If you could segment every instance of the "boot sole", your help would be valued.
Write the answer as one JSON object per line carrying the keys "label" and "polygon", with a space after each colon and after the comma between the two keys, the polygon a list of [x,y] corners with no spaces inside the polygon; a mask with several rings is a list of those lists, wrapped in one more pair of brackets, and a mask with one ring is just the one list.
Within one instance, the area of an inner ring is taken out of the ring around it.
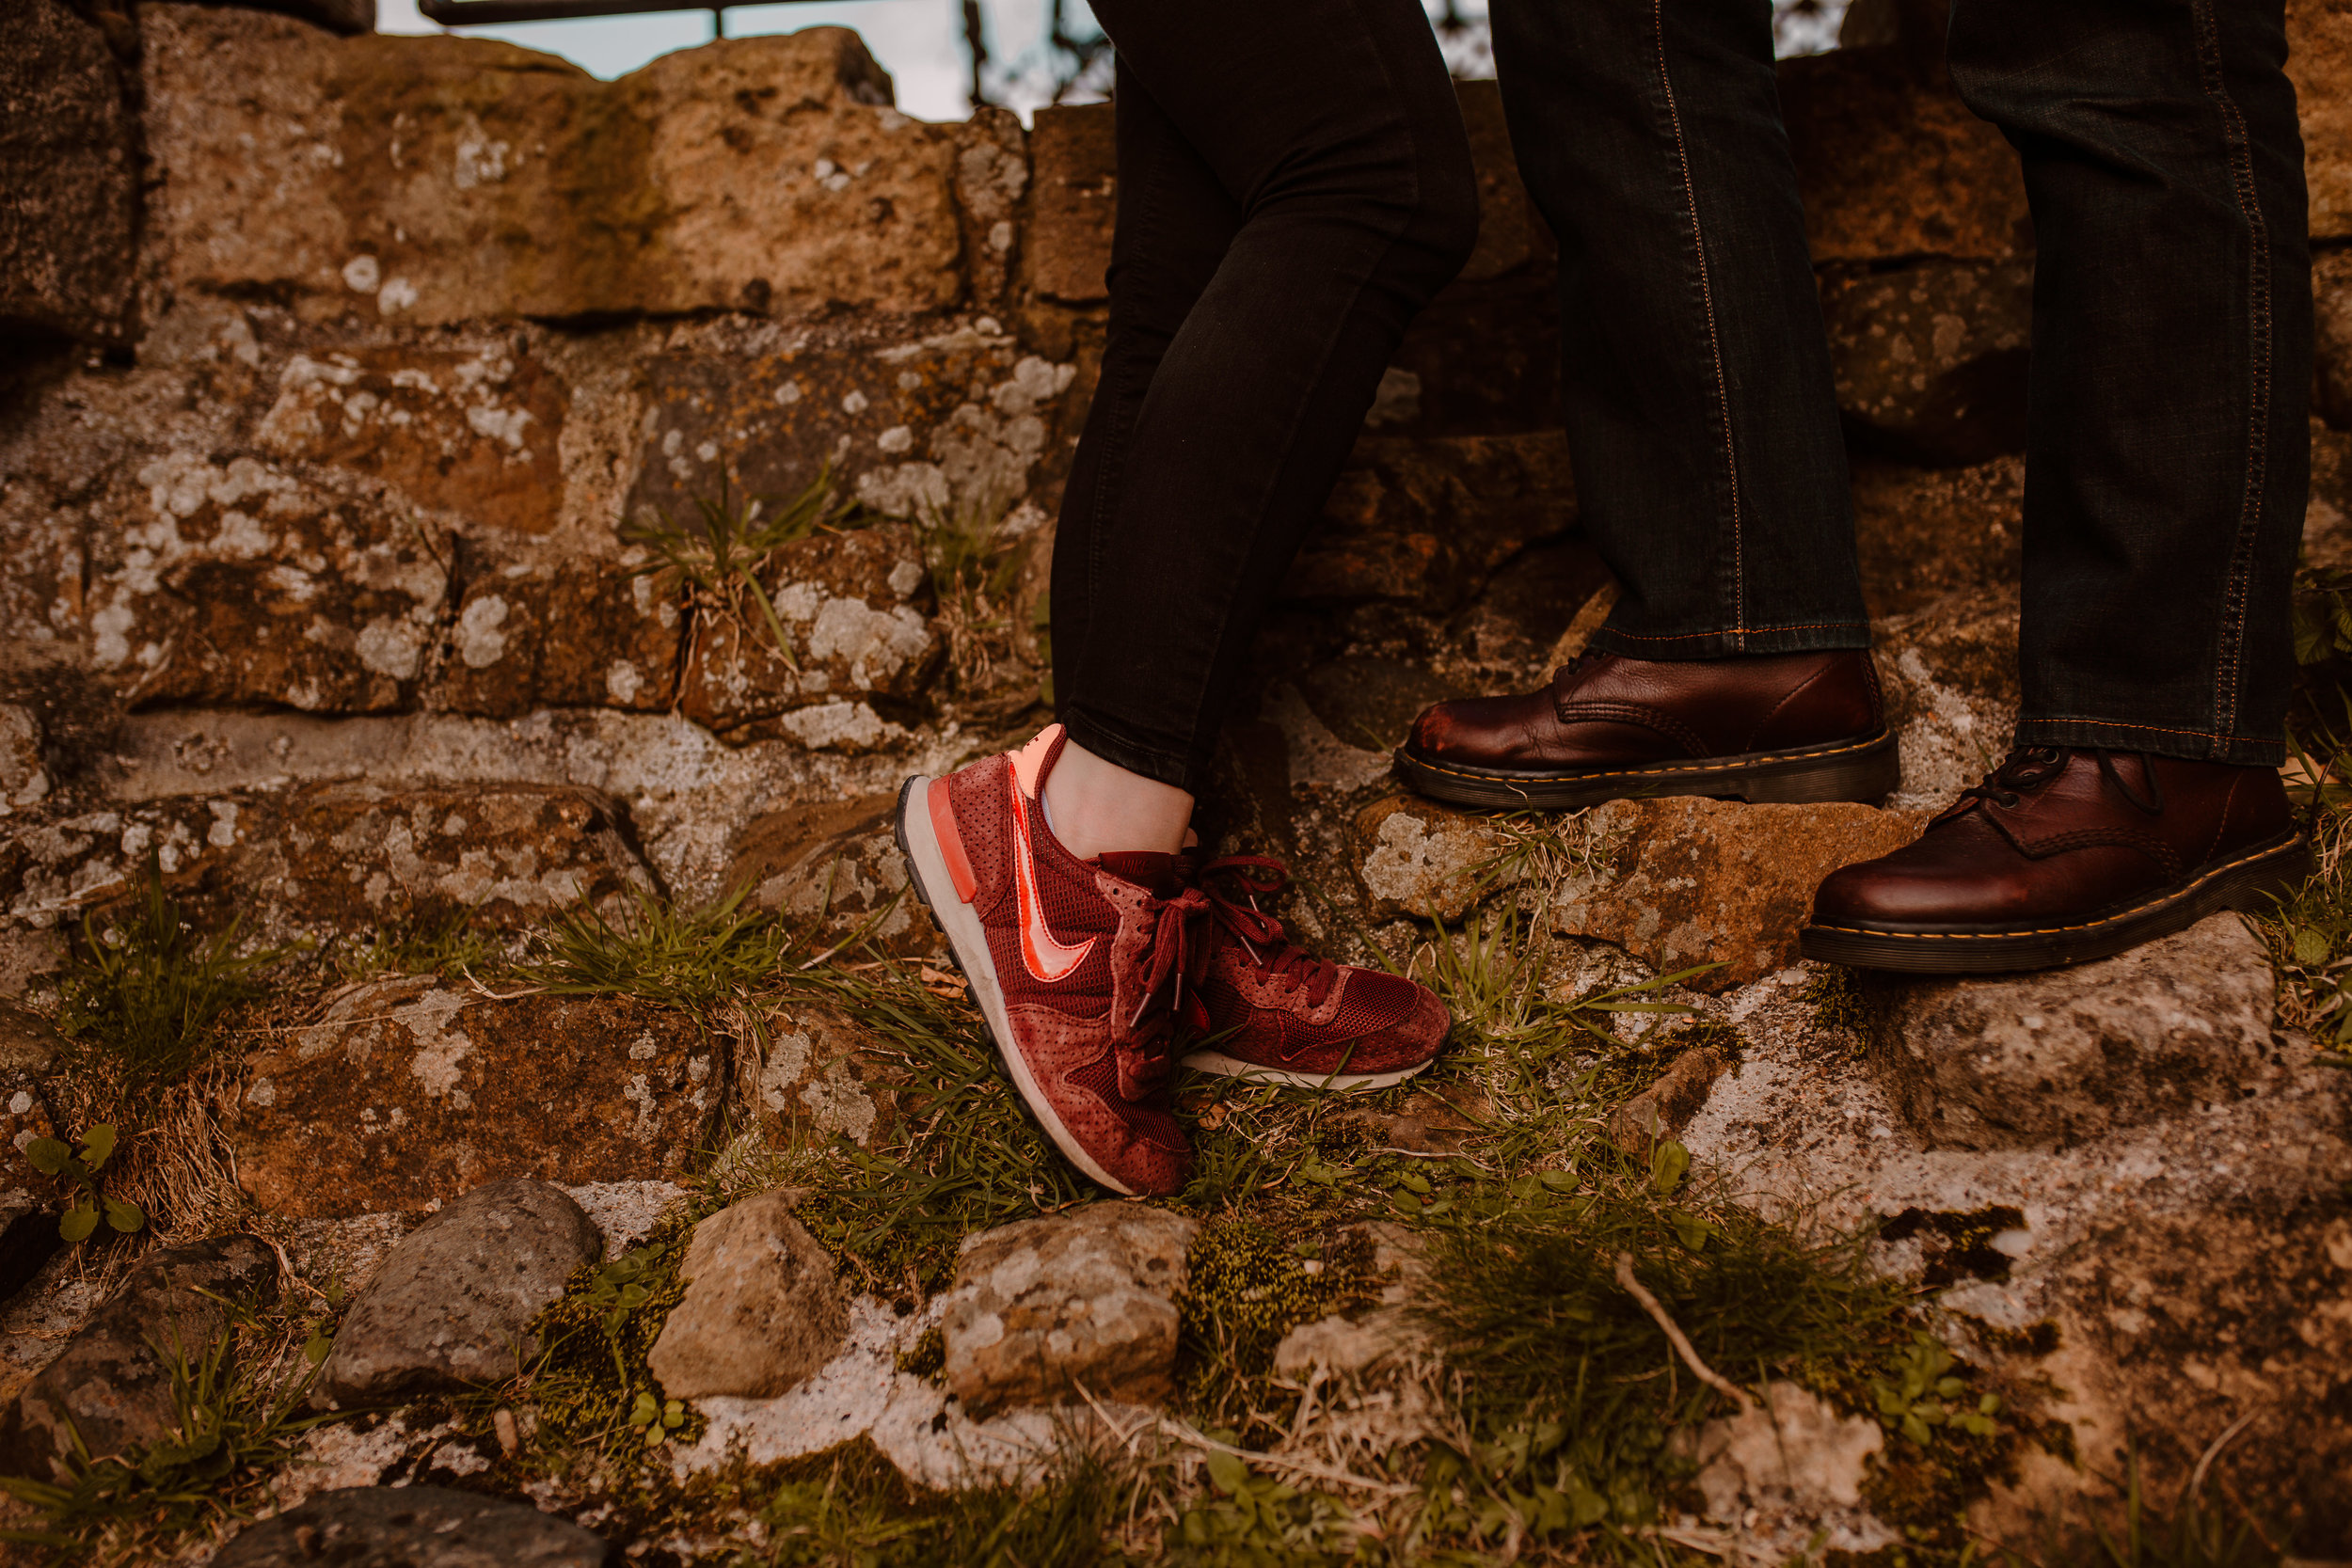
{"label": "boot sole", "polygon": [[1390,1087],[1402,1083],[1426,1069],[1436,1058],[1406,1069],[1371,1074],[1316,1074],[1267,1068],[1211,1050],[1196,1052],[1181,1058],[1183,1067],[1207,1074],[1238,1078],[1253,1082],[1292,1087],[1340,1092]]}
{"label": "boot sole", "polygon": [[1624,769],[1544,772],[1477,768],[1435,762],[1400,748],[1394,754],[1395,770],[1416,791],[1441,801],[1486,808],[1577,808],[1618,799],[1661,796],[1696,796],[1738,799],[1753,803],[1879,802],[1899,786],[1901,772],[1897,739],[1890,731],[1822,746],[1739,754],[1689,763],[1661,764]]}
{"label": "boot sole", "polygon": [[2177,932],[2217,911],[2265,910],[2275,895],[2289,893],[2313,871],[2310,845],[2299,835],[2291,833],[2201,873],[2175,888],[2127,909],[2066,926],[1807,925],[1801,933],[1800,947],[1804,957],[1850,967],[1919,974],[1956,974],[2016,972],[2059,967],[2110,957],[2156,938]]}
{"label": "boot sole", "polygon": [[976,911],[958,895],[927,808],[930,778],[916,774],[902,784],[895,818],[895,836],[908,865],[913,888],[947,939],[953,959],[969,985],[1015,1087],[1042,1130],[1072,1164],[1100,1185],[1125,1196],[1137,1196],[1133,1188],[1113,1178],[1074,1138],[1041,1088],[1015,1044],[1001,984],[984,929]]}

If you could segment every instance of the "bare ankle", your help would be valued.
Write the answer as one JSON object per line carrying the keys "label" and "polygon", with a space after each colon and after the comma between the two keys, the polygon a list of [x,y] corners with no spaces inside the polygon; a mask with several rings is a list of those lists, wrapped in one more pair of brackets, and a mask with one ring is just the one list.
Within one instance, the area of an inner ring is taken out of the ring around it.
{"label": "bare ankle", "polygon": [[1092,859],[1104,853],[1141,851],[1175,853],[1184,841],[1194,800],[1189,793],[1110,763],[1072,742],[1067,744],[1044,784],[1045,806],[1054,835],[1069,852],[1081,859]]}

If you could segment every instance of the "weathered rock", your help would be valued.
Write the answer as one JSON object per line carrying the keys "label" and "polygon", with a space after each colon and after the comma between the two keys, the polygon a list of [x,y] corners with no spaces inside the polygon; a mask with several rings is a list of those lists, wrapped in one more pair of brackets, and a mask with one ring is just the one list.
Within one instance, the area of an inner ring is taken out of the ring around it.
{"label": "weathered rock", "polygon": [[548,318],[716,309],[800,314],[835,304],[905,313],[943,308],[958,299],[961,242],[951,187],[955,131],[911,120],[889,107],[890,85],[852,33],[835,28],[728,41],[666,55],[617,83],[604,83],[554,57],[487,40],[376,36],[336,40],[298,23],[244,12],[169,5],[147,13],[147,144],[164,182],[149,208],[154,244],[171,288],[284,298],[303,319],[325,321],[360,313],[432,325],[516,316]]}
{"label": "weathered rock", "polygon": [[1420,663],[1351,653],[1299,673],[1295,685],[1308,705],[1334,737],[1352,747],[1375,752],[1386,752],[1402,743],[1415,716],[1433,703],[1474,693]]}
{"label": "weathered rock", "polygon": [[897,1124],[898,1091],[907,1085],[903,1062],[882,1051],[877,1038],[834,1007],[797,1001],[789,1011],[774,1014],[766,1021],[765,1054],[749,1087],[755,1114],[777,1148],[829,1144],[834,1136],[844,1136],[864,1147]]}
{"label": "weathered rock", "polygon": [[0,1201],[0,1302],[4,1302],[30,1284],[44,1265],[63,1246],[59,1210],[29,1200]]}
{"label": "weathered rock", "polygon": [[1779,94],[1804,201],[1810,253],[1817,263],[1885,261],[1933,256],[1979,261],[2002,261],[2032,247],[2030,217],[2017,156],[1995,127],[1973,115],[1941,76],[1894,44],[1838,51],[1784,61],[1779,68]]}
{"label": "weathered rock", "polygon": [[1088,405],[1085,391],[1071,395],[1080,366],[1029,353],[993,318],[917,337],[889,317],[780,327],[722,321],[677,333],[641,367],[645,411],[637,432],[644,443],[626,507],[631,520],[699,531],[698,501],[761,502],[764,516],[791,502],[829,468],[840,491],[889,517],[914,523],[928,535],[945,527],[976,541],[1043,519],[1015,519],[1029,486],[1059,477]]}
{"label": "weathered rock", "polygon": [[2352,428],[2352,250],[2329,248],[2313,256],[2313,288],[2315,348],[2314,413],[2337,430]]}
{"label": "weathered rock", "polygon": [[2352,568],[2352,436],[2322,425],[2315,419],[2312,427],[2312,477],[2301,546],[2302,564],[2311,570],[2332,572]]}
{"label": "weathered rock", "polygon": [[697,1224],[680,1270],[688,1288],[668,1317],[649,1356],[649,1366],[667,1397],[695,1400],[715,1394],[769,1399],[782,1395],[827,1363],[840,1347],[848,1327],[848,1301],[835,1280],[832,1259],[790,1213],[796,1195],[774,1191],[742,1200]]}
{"label": "weathered rock", "polygon": [[1922,469],[1867,460],[1854,462],[1851,475],[1859,562],[1866,599],[1875,617],[1909,614],[1952,594],[2017,583],[2021,578],[2024,463],[2011,456],[1961,469]]}
{"label": "weathered rock", "polygon": [[1025,260],[1030,287],[1041,296],[1070,304],[1091,304],[1107,298],[1106,274],[1117,203],[1115,112],[1106,104],[1041,107],[1033,118],[1029,147],[1033,174],[1029,230]]}
{"label": "weathered rock", "polygon": [[2236,914],[2212,916],[2189,930],[2096,963],[2000,978],[1874,981],[1868,1032],[1879,1062],[1906,1117],[1932,1144],[1971,1149],[2073,1141],[2242,1097],[2274,1075],[2281,1053],[2270,1032],[2275,981],[2264,949]]}
{"label": "weathered rock", "polygon": [[22,1163],[22,1151],[34,1138],[57,1135],[42,1088],[66,1043],[45,1017],[12,1001],[0,999],[0,1144],[7,1173],[0,1176],[0,1189],[36,1180],[30,1165]]}
{"label": "weathered rock", "polygon": [[812,801],[752,818],[737,832],[723,881],[729,889],[749,888],[751,901],[811,933],[811,942],[819,950],[860,933],[883,951],[900,955],[938,952],[943,942],[908,885],[905,865],[895,837],[896,795],[884,794],[840,801]]}
{"label": "weathered rock", "polygon": [[1099,1398],[1134,1404],[1155,1404],[1171,1391],[1179,1317],[1177,1302],[1198,1221],[1165,1211],[1119,1202],[1104,1202],[966,1237],[943,1316],[946,1383],[969,1412],[978,1416],[1002,1406],[1073,1402],[1080,1386]]}
{"label": "weathered rock", "polygon": [[1277,1375],[1301,1384],[1319,1373],[1325,1377],[1359,1378],[1385,1365],[1403,1360],[1423,1347],[1426,1339],[1417,1333],[1410,1316],[1402,1308],[1389,1307],[1370,1311],[1354,1318],[1339,1313],[1292,1329],[1276,1347],[1273,1364]]}
{"label": "weathered rock", "polygon": [[36,805],[50,793],[51,784],[40,745],[40,727],[30,708],[15,704],[0,705],[0,818],[11,815],[17,807]]}
{"label": "weathered rock", "polygon": [[494,717],[510,717],[545,707],[606,707],[654,712],[669,707],[678,674],[682,616],[675,597],[653,572],[626,570],[610,562],[562,560],[550,562],[520,562],[469,579],[456,609],[450,649],[428,700],[435,706]]}
{"label": "weathered rock", "polygon": [[1482,816],[1445,808],[1418,796],[1401,795],[1384,799],[1364,809],[1356,818],[1355,831],[1359,849],[1359,875],[1379,915],[1458,921],[1471,905],[1499,887],[1518,882],[1523,868],[1513,860],[1514,838]]}
{"label": "weathered rock", "polygon": [[[2352,1499],[2342,1481],[2352,1463],[2352,1433],[2342,1414],[2352,1376],[2352,1210],[2338,1191],[2293,1202],[2261,1199],[2218,1202],[2188,1214],[2138,1213],[2084,1235],[2051,1263],[2047,1296],[2055,1302],[2056,1355],[2022,1367],[2067,1390],[2057,1411],[2075,1432],[2081,1467],[2030,1455],[2018,1502],[2080,1496],[2084,1472],[2120,1478],[2137,1450],[2144,1496],[2183,1496],[2192,1468],[2226,1431],[2238,1433],[2213,1454],[2202,1496],[2228,1498],[2275,1534],[2324,1552],[2352,1543]],[[2137,1441],[2139,1433],[2182,1433],[2179,1445]],[[2012,1512],[1996,1494],[1992,1517]]]}
{"label": "weathered rock", "polygon": [[[911,703],[926,687],[945,649],[927,623],[930,578],[913,528],[894,525],[810,537],[781,549],[764,588],[792,646],[781,655],[764,613],[746,594],[737,609],[700,617],[679,700],[686,715],[734,738],[763,738],[781,732],[808,745],[864,750],[873,746],[885,730],[868,705]],[[853,704],[865,713],[864,728],[800,718],[804,711],[826,712]]]}
{"label": "weathered rock", "polygon": [[446,531],[355,486],[321,487],[247,455],[222,459],[176,449],[145,464],[117,485],[108,506],[117,519],[108,563],[88,587],[92,666],[115,679],[132,705],[174,703],[287,706],[307,711],[383,712],[411,707],[440,638],[452,546]]}
{"label": "weathered rock", "polygon": [[2309,190],[2311,236],[2318,240],[2352,238],[2352,7],[2340,0],[2290,0],[2286,8],[2287,73],[2296,87],[2304,148],[2304,172]]}
{"label": "weathered rock", "polygon": [[1828,284],[1822,293],[1839,410],[1849,429],[1867,445],[1899,458],[1936,466],[1970,465],[2025,449],[2027,370],[2030,350],[2033,269],[2030,261],[1979,262],[1931,261],[1891,272],[1867,271]]}
{"label": "weathered rock", "polygon": [[418,507],[461,515],[474,524],[526,534],[545,534],[556,526],[563,491],[561,451],[570,389],[508,334],[475,334],[464,346],[358,346],[319,354],[294,352],[278,372],[276,397],[254,432],[257,447],[273,460],[321,464],[383,481]]}
{"label": "weathered rock", "polygon": [[1917,836],[1919,816],[1851,803],[1756,805],[1683,797],[1609,802],[1565,821],[1561,832],[1579,835],[1579,864],[1564,879],[1549,918],[1554,931],[1614,942],[1661,972],[1703,964],[1723,965],[1687,982],[1697,990],[1718,991],[1747,984],[1796,961],[1798,938],[1820,882],[1837,867],[1890,852]]}
{"label": "weathered rock", "polygon": [[529,1366],[540,1347],[528,1329],[532,1318],[560,1296],[570,1274],[602,1256],[602,1238],[578,1204],[558,1188],[544,1181],[510,1178],[476,1186],[426,1219],[393,1248],[370,1286],[350,1307],[319,1375],[319,1397],[336,1405],[378,1404],[498,1381]]}
{"label": "weathered rock", "polygon": [[1622,1150],[1645,1156],[1655,1141],[1675,1136],[1705,1104],[1715,1081],[1733,1065],[1724,1053],[1709,1046],[1696,1045],[1683,1050],[1656,1082],[1617,1107],[1609,1117],[1607,1128],[1610,1137]]}
{"label": "weathered rock", "polygon": [[459,916],[477,927],[512,930],[585,903],[606,909],[655,885],[624,833],[616,806],[592,791],[534,784],[392,788],[365,784],[323,784],[283,792],[176,798],[113,811],[32,816],[20,834],[24,863],[0,875],[0,906],[20,919],[43,920],[131,897],[151,854],[173,891],[207,927],[225,927],[233,916],[250,932],[278,941],[437,926]]}
{"label": "weathered rock", "polygon": [[81,340],[115,342],[134,335],[134,235],[137,210],[135,121],[126,107],[118,65],[101,27],[55,0],[31,0],[11,8],[6,55],[0,58],[0,328],[14,334],[44,330]]}
{"label": "weathered rock", "polygon": [[1954,594],[1878,626],[1876,656],[1890,725],[1899,735],[1903,784],[1889,803],[1901,809],[1940,809],[1996,767],[2011,743],[2020,700],[2017,665],[2018,599],[2014,590],[1998,588]]}
{"label": "weathered rock", "polygon": [[1359,442],[1327,505],[1323,520],[1294,562],[1279,592],[1285,599],[1312,601],[1389,600],[1436,614],[1447,614],[1471,598],[1499,566],[1527,545],[1569,531],[1578,515],[1564,438],[1554,432],[1524,436],[1433,438],[1367,437]]}
{"label": "weathered rock", "polygon": [[344,1568],[619,1568],[626,1560],[620,1550],[577,1524],[520,1503],[437,1486],[349,1487],[322,1494],[246,1529],[212,1559],[212,1568],[302,1568],[325,1560]]}
{"label": "weathered rock", "polygon": [[0,1431],[0,1463],[11,1473],[45,1477],[71,1449],[75,1431],[91,1454],[127,1453],[156,1442],[176,1425],[169,1354],[199,1356],[229,1322],[230,1303],[260,1303],[274,1293],[278,1277],[277,1257],[264,1242],[238,1235],[158,1250],[137,1264],[114,1298],[98,1310],[24,1391]]}
{"label": "weathered rock", "polygon": [[526,1176],[567,1183],[675,1178],[698,1150],[712,1146],[725,1072],[717,1051],[690,1015],[625,997],[527,996],[503,1002],[485,1000],[424,977],[370,983],[336,1000],[320,1022],[293,1032],[286,1045],[256,1054],[231,1134],[240,1179],[262,1209],[283,1216],[320,1217],[416,1208],[449,1199],[493,1179]]}
{"label": "weathered rock", "polygon": [[1751,1511],[1763,1509],[1776,1515],[1806,1515],[1858,1505],[1869,1460],[1885,1446],[1880,1423],[1865,1416],[1848,1416],[1798,1384],[1773,1381],[1756,1403],[1736,1416],[1708,1422],[1686,1447],[1700,1468],[1696,1481],[1710,1518],[1727,1523],[1755,1518]]}

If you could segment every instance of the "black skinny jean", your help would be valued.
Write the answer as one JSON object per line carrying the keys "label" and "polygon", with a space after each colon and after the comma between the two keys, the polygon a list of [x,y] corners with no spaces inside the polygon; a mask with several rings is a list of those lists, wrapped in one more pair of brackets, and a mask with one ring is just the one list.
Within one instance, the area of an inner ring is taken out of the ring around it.
{"label": "black skinny jean", "polygon": [[[1954,0],[1949,71],[1965,103],[2002,129],[2021,155],[2037,232],[2017,744],[2104,746],[2244,764],[2279,763],[2291,664],[2288,597],[2306,498],[2312,325],[2302,151],[2278,0]],[[1793,166],[1778,111],[1767,0],[1493,0],[1497,65],[1523,178],[1561,240],[1566,424],[1585,527],[1626,590],[1597,643],[1638,657],[1675,658],[1867,645],[1840,436]]]}
{"label": "black skinny jean", "polygon": [[1356,438],[1384,370],[1412,317],[1461,268],[1477,236],[1475,180],[1453,87],[1419,0],[1095,0],[1094,12],[1117,47],[1118,200],[1105,359],[1061,508],[1051,581],[1052,645],[1058,714],[1077,745],[1129,769],[1198,794],[1232,694],[1266,607]]}

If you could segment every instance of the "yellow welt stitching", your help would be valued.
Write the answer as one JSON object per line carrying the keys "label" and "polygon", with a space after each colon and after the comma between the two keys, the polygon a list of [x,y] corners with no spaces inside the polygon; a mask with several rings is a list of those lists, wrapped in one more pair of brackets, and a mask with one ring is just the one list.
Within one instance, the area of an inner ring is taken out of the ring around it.
{"label": "yellow welt stitching", "polygon": [[2256,851],[2209,872],[2183,889],[2103,919],[2072,926],[2024,930],[1979,933],[1899,932],[1851,927],[1816,925],[1810,928],[1890,939],[1948,941],[1978,940],[2003,940],[2030,935],[2048,935],[2090,930],[2121,921],[2191,893],[2215,878],[2246,863],[2296,847],[2298,842]]}
{"label": "yellow welt stitching", "polygon": [[1419,757],[1406,756],[1413,765],[1453,776],[1512,787],[1538,784],[1573,784],[1613,778],[1645,777],[1669,773],[1699,774],[1732,771],[1830,756],[1883,744],[1888,737],[1884,733],[1866,740],[1822,751],[1794,753],[1762,762],[1734,762],[1702,766],[1697,764],[1659,764],[1645,768],[1548,775],[1533,774],[1515,776],[1471,772],[1450,768]]}

